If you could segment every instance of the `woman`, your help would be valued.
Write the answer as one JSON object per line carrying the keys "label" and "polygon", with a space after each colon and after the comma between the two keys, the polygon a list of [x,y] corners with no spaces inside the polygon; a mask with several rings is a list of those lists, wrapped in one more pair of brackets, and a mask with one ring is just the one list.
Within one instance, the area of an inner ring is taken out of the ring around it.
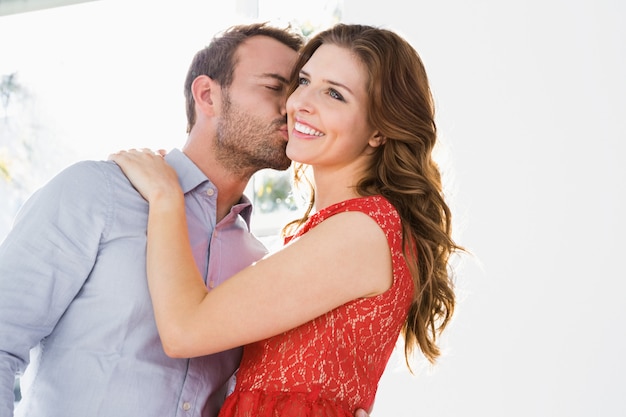
{"label": "woman", "polygon": [[356,408],[371,409],[379,380],[400,334],[404,337],[407,361],[416,347],[433,363],[438,356],[437,336],[448,324],[456,302],[448,267],[450,254],[461,249],[452,241],[450,211],[443,197],[439,170],[431,157],[436,138],[433,103],[424,67],[417,53],[407,42],[391,31],[367,26],[341,24],[315,35],[304,47],[294,69],[287,109],[289,136],[287,155],[294,161],[312,167],[314,187],[311,198],[317,212],[287,226],[296,231],[285,246],[208,292],[195,266],[187,240],[183,201],[175,174],[153,152],[121,152],[113,157],[150,204],[148,232],[148,277],[158,326],[165,351],[172,356],[198,356],[245,344],[234,393],[226,400],[220,416],[352,416]]}

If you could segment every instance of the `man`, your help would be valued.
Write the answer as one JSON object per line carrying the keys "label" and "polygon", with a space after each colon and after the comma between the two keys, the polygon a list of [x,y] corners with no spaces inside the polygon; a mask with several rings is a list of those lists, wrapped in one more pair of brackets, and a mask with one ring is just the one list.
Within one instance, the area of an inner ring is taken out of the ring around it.
{"label": "man", "polygon": [[[240,349],[195,359],[171,359],[164,354],[154,322],[145,273],[147,204],[113,162],[85,161],[67,168],[31,197],[17,217],[14,227],[0,247],[0,417],[13,417],[13,388],[16,375],[22,373],[23,397],[15,412],[16,416],[110,417],[215,416],[223,401],[227,385],[240,360]],[[242,193],[251,176],[262,168],[286,169],[290,163],[284,152],[287,139],[285,106],[287,82],[302,39],[294,33],[262,24],[231,27],[194,57],[185,84],[189,138],[181,151],[173,150],[166,158],[176,170],[185,193],[189,232],[197,265],[210,289],[266,253],[265,247],[249,233],[250,203]]]}

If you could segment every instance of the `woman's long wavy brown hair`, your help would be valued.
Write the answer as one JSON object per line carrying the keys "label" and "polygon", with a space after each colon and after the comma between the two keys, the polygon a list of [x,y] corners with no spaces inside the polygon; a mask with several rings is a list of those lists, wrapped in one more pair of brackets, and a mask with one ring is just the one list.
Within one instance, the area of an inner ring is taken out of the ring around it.
{"label": "woman's long wavy brown hair", "polygon": [[[339,24],[314,36],[302,49],[292,75],[291,93],[296,89],[300,70],[321,44],[331,44],[348,49],[363,62],[368,72],[368,117],[372,127],[385,137],[385,144],[377,148],[366,173],[357,186],[358,193],[364,196],[381,194],[396,207],[402,221],[404,254],[415,282],[415,294],[402,334],[405,341],[405,356],[410,370],[409,358],[417,346],[432,364],[441,353],[436,340],[452,318],[455,305],[454,285],[449,264],[451,255],[462,248],[456,245],[451,236],[451,212],[444,198],[440,171],[432,156],[437,137],[437,131],[434,119],[434,104],[424,66],[417,52],[400,36],[389,30],[363,25]],[[288,233],[308,219],[316,195],[312,188],[309,208],[303,217],[287,225],[283,233]],[[295,170],[297,182],[303,178],[304,166],[298,165]]]}

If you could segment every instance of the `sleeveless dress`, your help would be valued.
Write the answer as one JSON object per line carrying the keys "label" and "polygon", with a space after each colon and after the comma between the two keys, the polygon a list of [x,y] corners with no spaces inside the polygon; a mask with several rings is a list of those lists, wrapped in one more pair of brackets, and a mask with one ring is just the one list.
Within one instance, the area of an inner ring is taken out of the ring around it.
{"label": "sleeveless dress", "polygon": [[328,207],[312,215],[294,237],[300,236],[334,214],[350,211],[360,211],[374,219],[385,233],[392,253],[394,279],[392,287],[381,295],[354,300],[294,329],[268,339],[245,346],[235,388],[222,407],[219,417],[351,417],[358,408],[369,410],[373,403],[379,381],[397,341],[412,300],[414,285],[402,253],[402,229],[400,219],[394,207],[382,196],[372,196],[348,200]]}

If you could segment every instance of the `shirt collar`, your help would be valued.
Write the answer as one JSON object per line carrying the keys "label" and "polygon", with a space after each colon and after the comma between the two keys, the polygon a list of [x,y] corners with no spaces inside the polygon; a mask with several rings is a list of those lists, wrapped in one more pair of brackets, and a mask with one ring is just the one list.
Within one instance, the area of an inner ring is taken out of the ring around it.
{"label": "shirt collar", "polygon": [[[178,149],[173,149],[165,155],[165,159],[170,166],[172,166],[177,173],[180,186],[185,194],[195,189],[202,184],[206,182],[212,184],[210,180],[197,166],[188,156]],[[231,209],[231,213],[242,215],[249,228],[252,211],[252,205],[249,199],[243,194],[238,203]]]}
{"label": "shirt collar", "polygon": [[182,189],[183,193],[187,193],[205,182],[210,181],[204,173],[181,151],[177,149],[172,150],[166,154],[165,159],[170,166],[172,166],[177,173],[180,185]]}

